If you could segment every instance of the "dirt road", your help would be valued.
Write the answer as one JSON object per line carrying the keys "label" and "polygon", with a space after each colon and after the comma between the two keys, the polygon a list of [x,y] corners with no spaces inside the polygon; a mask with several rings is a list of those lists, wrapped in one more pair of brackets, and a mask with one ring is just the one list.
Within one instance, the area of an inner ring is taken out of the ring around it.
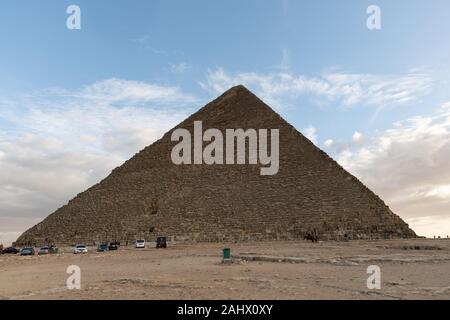
{"label": "dirt road", "polygon": [[[94,248],[90,248],[90,253],[85,255],[74,255],[67,248],[67,253],[57,255],[24,257],[0,255],[0,299],[414,299],[450,299],[450,240],[415,240],[411,241],[379,241],[323,242],[315,244],[304,242],[293,242],[222,244],[171,244],[168,249],[135,249],[131,247],[122,247],[116,252],[97,253]],[[65,284],[69,275],[65,271],[70,264],[81,267],[81,290],[68,290]],[[371,265],[378,265],[381,270],[381,290],[368,290],[367,285],[367,268]],[[235,260],[232,264],[221,264],[221,249],[225,247],[230,247]]]}

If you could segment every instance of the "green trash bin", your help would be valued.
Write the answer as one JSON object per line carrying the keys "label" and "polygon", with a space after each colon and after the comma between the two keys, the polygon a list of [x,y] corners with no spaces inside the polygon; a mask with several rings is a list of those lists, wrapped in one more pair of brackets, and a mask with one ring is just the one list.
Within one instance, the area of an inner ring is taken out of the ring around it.
{"label": "green trash bin", "polygon": [[224,248],[223,251],[223,258],[224,260],[228,260],[231,259],[231,249],[229,248]]}

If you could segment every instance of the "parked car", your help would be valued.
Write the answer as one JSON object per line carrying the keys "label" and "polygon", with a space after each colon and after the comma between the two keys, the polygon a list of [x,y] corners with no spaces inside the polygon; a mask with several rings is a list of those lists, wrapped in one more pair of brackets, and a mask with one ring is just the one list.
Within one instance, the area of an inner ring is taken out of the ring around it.
{"label": "parked car", "polygon": [[86,245],[82,244],[79,244],[74,247],[74,254],[78,254],[82,253],[83,254],[88,253],[88,247],[87,249]]}
{"label": "parked car", "polygon": [[110,242],[108,248],[109,251],[113,251],[118,250],[118,243],[116,242]]}
{"label": "parked car", "polygon": [[158,237],[156,241],[156,248],[167,248],[167,238],[165,237]]}
{"label": "parked car", "polygon": [[103,252],[108,251],[108,244],[100,244],[98,247],[97,251],[99,252]]}
{"label": "parked car", "polygon": [[14,247],[8,247],[2,250],[2,254],[16,254],[20,252],[20,250]]}
{"label": "parked car", "polygon": [[145,240],[141,239],[140,240],[136,240],[135,244],[135,248],[145,248]]}
{"label": "parked car", "polygon": [[38,255],[48,255],[49,253],[49,247],[41,247],[38,252]]}
{"label": "parked car", "polygon": [[33,247],[24,247],[26,248],[22,248],[21,252],[20,250],[20,255],[22,256],[26,256],[35,255],[35,251]]}

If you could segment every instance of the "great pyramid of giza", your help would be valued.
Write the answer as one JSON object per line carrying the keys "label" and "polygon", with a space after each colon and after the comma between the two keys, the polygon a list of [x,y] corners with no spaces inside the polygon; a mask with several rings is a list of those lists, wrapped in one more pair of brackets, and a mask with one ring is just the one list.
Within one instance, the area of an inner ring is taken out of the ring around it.
{"label": "great pyramid of giza", "polygon": [[[381,199],[306,138],[245,87],[237,86],[229,90],[168,132],[159,140],[141,151],[121,166],[113,170],[104,180],[81,193],[41,222],[27,231],[17,240],[17,244],[58,244],[91,243],[111,240],[130,241],[140,237],[150,240],[161,234],[177,241],[197,241],[206,242],[301,239],[309,232],[315,231],[322,240],[340,240],[351,233],[353,239],[402,238],[417,237],[403,220],[392,212]],[[203,129],[216,128],[222,131],[238,128],[247,129],[279,129],[279,172],[274,175],[260,175],[260,165],[249,164],[177,165],[171,161],[171,151],[176,143],[171,140],[171,132],[179,127],[193,132],[193,121],[202,121]]]}

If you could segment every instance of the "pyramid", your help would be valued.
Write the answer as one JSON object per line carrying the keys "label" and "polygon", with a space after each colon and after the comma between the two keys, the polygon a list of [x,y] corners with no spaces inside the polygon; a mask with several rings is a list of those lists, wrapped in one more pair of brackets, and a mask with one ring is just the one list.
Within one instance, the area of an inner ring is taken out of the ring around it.
{"label": "pyramid", "polygon": [[[350,235],[355,239],[409,238],[417,236],[401,218],[394,214],[381,199],[306,138],[257,97],[243,86],[232,88],[169,131],[159,140],[142,150],[121,166],[114,169],[108,177],[80,194],[19,237],[17,244],[55,244],[96,243],[109,240],[130,241],[140,238],[150,240],[162,235],[177,241],[206,242],[282,240],[302,239],[308,232],[316,232],[321,240],[341,240]],[[227,129],[279,129],[279,172],[274,175],[260,175],[260,165],[250,164],[177,165],[172,162],[171,156],[172,148],[178,143],[171,140],[171,134],[175,129],[184,128],[193,133],[194,121],[202,121],[203,129],[216,128],[223,132]]]}

